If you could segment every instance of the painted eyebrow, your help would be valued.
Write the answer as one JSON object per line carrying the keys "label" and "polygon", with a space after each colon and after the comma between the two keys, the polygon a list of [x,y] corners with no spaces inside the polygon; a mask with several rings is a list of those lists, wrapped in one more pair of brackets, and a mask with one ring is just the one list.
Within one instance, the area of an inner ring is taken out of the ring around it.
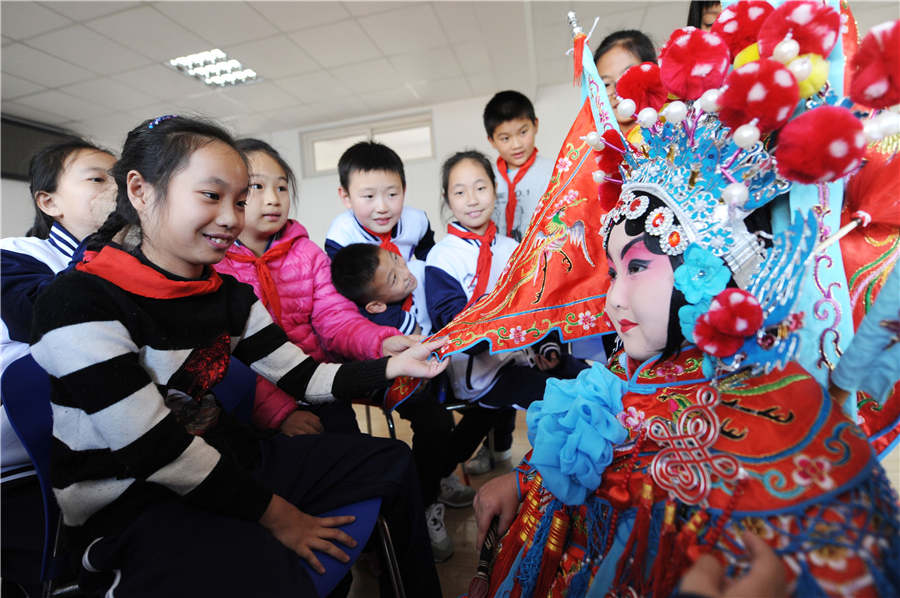
{"label": "painted eyebrow", "polygon": [[627,243],[622,249],[620,259],[624,259],[624,257],[630,248],[640,241],[644,241],[646,233],[644,233]]}

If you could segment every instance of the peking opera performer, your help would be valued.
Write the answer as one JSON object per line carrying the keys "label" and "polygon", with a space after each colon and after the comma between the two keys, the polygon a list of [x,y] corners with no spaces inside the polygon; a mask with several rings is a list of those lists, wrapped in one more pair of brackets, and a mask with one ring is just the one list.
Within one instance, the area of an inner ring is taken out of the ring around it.
{"label": "peking opera performer", "polygon": [[[746,0],[727,6],[713,32],[677,29],[661,52],[661,65],[635,65],[620,81],[642,128],[641,147],[628,146],[620,137],[594,134],[595,150],[621,149],[614,176],[604,172],[595,208],[605,213],[593,233],[607,263],[593,272],[597,287],[605,287],[601,316],[622,342],[606,364],[595,364],[572,380],[550,380],[543,400],[533,403],[526,413],[531,450],[515,471],[486,483],[475,502],[481,535],[493,519],[486,546],[497,545],[492,560],[483,562],[469,596],[542,597],[670,596],[693,561],[706,552],[718,559],[732,578],[748,571],[749,551],[741,534],[749,531],[763,539],[782,560],[791,596],[900,596],[900,524],[898,500],[863,431],[815,377],[796,362],[803,348],[799,334],[811,316],[797,309],[802,277],[824,245],[816,213],[795,211],[788,227],[772,235],[759,216],[795,184],[824,186],[857,173],[873,133],[835,92],[813,81],[818,62],[840,40],[838,11],[818,1],[792,0],[774,8],[759,0]],[[893,40],[892,63],[896,68],[900,22],[883,24],[874,34]],[[897,94],[900,72],[886,90],[874,87],[870,93]],[[881,129],[889,134],[898,124],[888,114]],[[508,293],[502,278],[493,295]],[[477,322],[478,303],[465,317]],[[808,57],[802,68],[791,63],[799,57]],[[654,105],[651,98],[680,99]],[[735,18],[740,26],[722,28]],[[753,43],[754,52],[738,52]]]}

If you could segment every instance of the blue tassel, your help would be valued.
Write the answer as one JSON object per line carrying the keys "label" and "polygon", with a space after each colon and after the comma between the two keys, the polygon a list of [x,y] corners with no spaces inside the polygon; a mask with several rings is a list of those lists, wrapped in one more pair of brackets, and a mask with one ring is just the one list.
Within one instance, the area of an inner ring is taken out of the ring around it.
{"label": "blue tassel", "polygon": [[879,596],[884,597],[897,597],[900,593],[900,588],[887,577],[884,570],[869,559],[865,559],[869,572],[872,577]]}
{"label": "blue tassel", "polygon": [[[611,506],[604,509],[604,504],[598,499],[590,503],[593,509],[594,507],[596,510],[594,515],[601,524],[599,539],[600,539],[599,545],[605,547],[609,541],[609,534],[614,532],[611,529],[612,510]],[[604,555],[598,553],[598,559]]]}
{"label": "blue tassel", "polygon": [[796,582],[796,586],[794,592],[795,596],[806,598],[812,598],[826,595],[823,590],[816,581],[809,570],[808,566],[805,562],[801,561],[799,563],[801,570]]}
{"label": "blue tassel", "polygon": [[601,556],[597,544],[595,531],[601,519],[602,506],[596,496],[592,495],[588,500],[586,507],[586,519],[585,524],[587,532],[587,543],[585,557],[582,567],[573,578],[569,586],[567,596],[571,598],[581,598],[586,594],[593,567],[594,560]]}
{"label": "blue tassel", "polygon": [[894,535],[887,549],[883,553],[884,570],[894,588],[894,595],[900,595],[900,537]]}
{"label": "blue tassel", "polygon": [[495,598],[508,598],[514,587],[516,572],[525,552],[525,548],[523,546],[519,551],[510,568],[510,572],[506,576],[497,589],[495,593]]}
{"label": "blue tassel", "polygon": [[544,546],[545,546],[554,514],[563,505],[560,501],[554,498],[548,506],[543,515],[534,536],[531,546],[522,561],[516,577],[522,588],[521,596],[531,596],[540,573]]}

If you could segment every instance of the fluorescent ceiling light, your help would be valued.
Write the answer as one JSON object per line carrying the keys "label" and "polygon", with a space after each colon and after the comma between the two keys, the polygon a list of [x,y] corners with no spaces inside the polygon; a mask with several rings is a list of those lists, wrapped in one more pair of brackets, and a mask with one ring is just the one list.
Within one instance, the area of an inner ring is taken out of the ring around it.
{"label": "fluorescent ceiling light", "polygon": [[218,86],[235,85],[252,81],[257,78],[256,72],[243,66],[238,60],[229,57],[218,48],[175,58],[168,61],[169,65],[187,76],[196,78],[211,86]]}

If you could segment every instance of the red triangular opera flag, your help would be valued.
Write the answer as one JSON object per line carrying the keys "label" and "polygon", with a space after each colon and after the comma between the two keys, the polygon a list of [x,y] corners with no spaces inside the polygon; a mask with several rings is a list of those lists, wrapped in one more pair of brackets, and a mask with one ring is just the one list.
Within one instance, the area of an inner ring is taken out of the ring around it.
{"label": "red triangular opera flag", "polygon": [[[548,187],[539,204],[526,235],[512,255],[494,290],[462,312],[433,337],[448,335],[450,340],[441,357],[464,350],[483,340],[488,340],[492,352],[514,350],[533,344],[554,329],[558,329],[565,341],[609,332],[613,330],[603,314],[608,280],[607,267],[600,230],[600,218],[605,213],[598,198],[598,185],[591,174],[598,168],[599,155],[583,138],[595,129],[589,97],[584,103],[559,153]],[[385,406],[391,410],[408,397],[418,385],[418,379],[401,378],[396,380],[385,398]],[[618,151],[607,146],[605,152]]]}
{"label": "red triangular opera flag", "polygon": [[[566,341],[612,332],[611,324],[604,316],[606,290],[609,285],[608,269],[601,235],[601,217],[608,211],[598,197],[598,182],[594,182],[593,173],[601,169],[607,172],[606,188],[619,177],[616,166],[621,160],[624,141],[618,133],[603,85],[583,37],[575,39],[576,48],[581,44],[583,52],[578,56],[584,102],[559,152],[549,184],[539,203],[528,230],[510,259],[492,291],[462,311],[446,326],[431,337],[449,336],[449,344],[439,353],[441,358],[467,349],[482,341],[488,341],[492,354],[528,347],[556,329]],[[392,410],[415,391],[421,381],[413,378],[398,378],[387,393],[383,406]],[[604,140],[596,150],[585,140],[590,133],[595,140],[599,131]],[[604,196],[611,191],[604,187]]]}

